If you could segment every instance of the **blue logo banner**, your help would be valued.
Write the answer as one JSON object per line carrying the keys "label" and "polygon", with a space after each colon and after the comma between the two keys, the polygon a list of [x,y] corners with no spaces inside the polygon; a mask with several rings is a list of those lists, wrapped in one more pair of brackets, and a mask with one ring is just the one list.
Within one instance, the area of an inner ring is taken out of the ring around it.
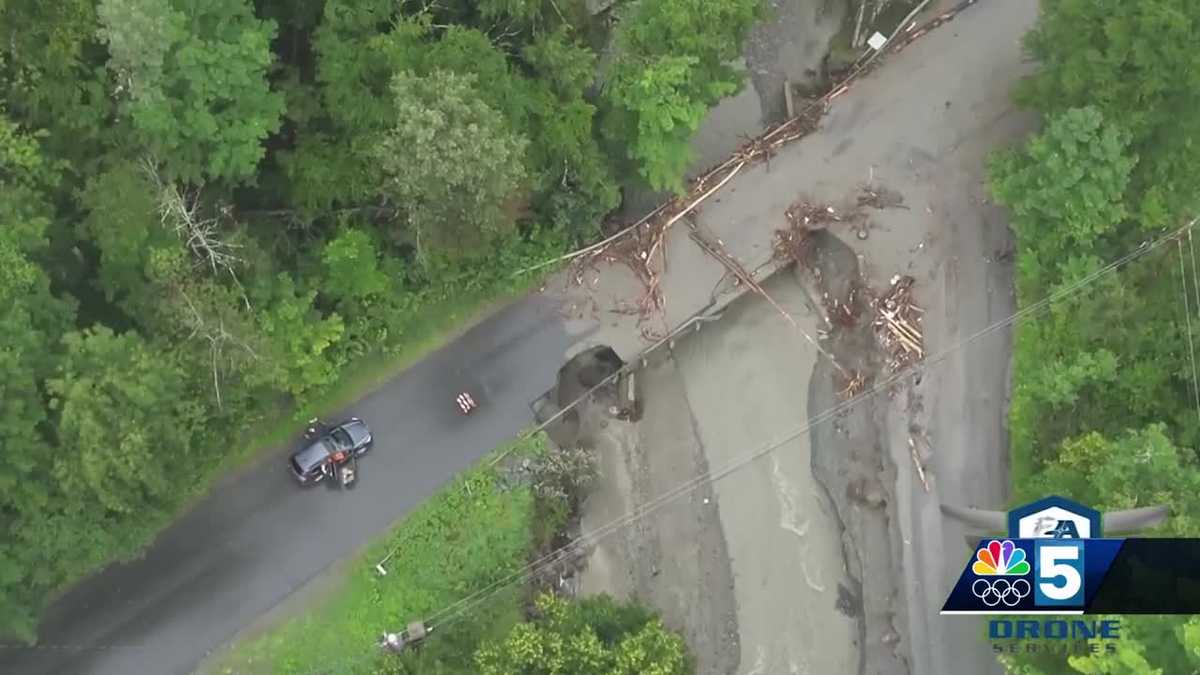
{"label": "blue logo banner", "polygon": [[1060,614],[1083,613],[1092,598],[1100,588],[1107,572],[1127,539],[1019,539],[997,538],[981,540],[942,609],[946,614]]}

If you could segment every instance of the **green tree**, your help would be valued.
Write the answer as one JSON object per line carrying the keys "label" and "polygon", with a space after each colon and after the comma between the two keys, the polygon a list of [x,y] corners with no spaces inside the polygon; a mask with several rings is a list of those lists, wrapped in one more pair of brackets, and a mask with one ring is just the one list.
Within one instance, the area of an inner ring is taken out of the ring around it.
{"label": "green tree", "polygon": [[58,156],[72,159],[75,170],[81,170],[94,160],[111,111],[111,104],[102,80],[88,56],[95,50],[96,9],[94,0],[63,0],[56,2],[43,2],[39,0],[4,0],[0,6],[0,104],[6,103],[13,118],[31,127],[54,130],[43,140]]}
{"label": "green tree", "polygon": [[54,372],[58,356],[57,343],[72,321],[73,306],[51,294],[49,276],[39,262],[48,247],[46,232],[51,211],[41,194],[59,181],[55,165],[44,160],[34,135],[26,133],[0,113],[0,307],[0,434],[0,631],[32,638],[42,589],[31,587],[31,577],[52,558],[43,558],[46,548],[30,544],[30,535],[41,530],[29,530],[27,518],[53,509],[57,497],[46,460],[54,455],[42,381]]}
{"label": "green tree", "polygon": [[1112,438],[1094,432],[1064,441],[1055,459],[1029,481],[1028,494],[1061,494],[1103,510],[1116,510],[1165,503],[1171,508],[1171,519],[1164,527],[1173,536],[1195,536],[1200,533],[1200,467],[1192,450],[1176,447],[1169,437],[1165,425],[1156,424]]}
{"label": "green tree", "polygon": [[496,47],[482,31],[457,28],[446,31],[420,58],[421,75],[440,69],[474,77],[478,98],[503,115],[509,129],[529,141],[521,159],[528,178],[528,209],[522,209],[521,218],[562,229],[578,241],[597,232],[600,219],[620,202],[610,166],[593,133],[597,110],[588,97],[595,65],[595,54],[577,42],[572,31],[565,27],[553,31],[539,32],[515,59]]}
{"label": "green tree", "polygon": [[144,507],[158,505],[178,488],[168,476],[173,463],[185,462],[205,418],[203,406],[195,404],[188,389],[188,376],[169,354],[153,348],[132,331],[118,335],[103,326],[81,333],[69,333],[64,339],[66,353],[56,376],[48,382],[52,408],[57,411],[60,451],[55,463],[55,476],[66,491],[91,494],[105,509],[129,515]]}
{"label": "green tree", "polygon": [[[1171,517],[1161,529],[1160,536],[1197,536],[1200,532],[1200,466],[1192,449],[1176,447],[1168,435],[1166,425],[1155,424],[1111,437],[1093,432],[1064,441],[1053,459],[1021,488],[1026,496],[1063,495],[1106,511],[1164,504],[1170,508]],[[1076,672],[1091,675],[1146,675],[1191,672],[1200,664],[1200,652],[1196,652],[1198,623],[1181,617],[1138,617],[1122,617],[1122,637],[1114,655],[1102,650],[1084,657],[1048,654],[1007,657],[1008,672],[1017,675],[1034,675]]]}
{"label": "green tree", "polygon": [[480,14],[485,20],[494,21],[500,19],[505,19],[517,23],[523,28],[527,29],[538,23],[542,18],[546,3],[545,0],[478,0],[477,7]]}
{"label": "green tree", "polygon": [[173,243],[175,235],[164,228],[158,214],[158,191],[141,168],[130,162],[121,162],[88,180],[79,200],[88,213],[78,228],[79,234],[97,247],[99,253],[98,284],[110,301],[132,294],[140,294],[146,290],[145,269],[151,250]]}
{"label": "green tree", "polygon": [[591,83],[594,76],[596,58],[595,54],[582,45],[576,42],[570,29],[563,27],[555,31],[541,34],[522,50],[522,57],[538,77],[539,82],[544,83],[552,92],[565,99],[571,99],[582,94]]}
{"label": "green tree", "polygon": [[284,98],[269,88],[266,73],[273,60],[269,45],[275,34],[275,24],[257,19],[247,0],[216,0],[198,3],[179,0],[102,0],[99,6],[100,34],[111,54],[109,65],[116,77],[116,90],[126,101],[124,108],[143,147],[166,166],[170,177],[198,184],[208,179],[242,181],[250,179],[264,153],[262,142],[279,128]]}
{"label": "green tree", "polygon": [[54,371],[60,336],[70,327],[72,307],[50,294],[50,279],[38,260],[46,251],[50,209],[41,194],[60,179],[53,165],[44,160],[34,135],[29,135],[0,114],[0,301],[6,309],[0,316],[0,416],[0,631],[31,638],[37,623],[38,591],[30,589],[30,576],[43,562],[43,548],[25,543],[24,517],[53,507],[56,496],[47,465],[53,446],[48,437],[49,423],[42,381]]}
{"label": "green tree", "polygon": [[592,52],[574,41],[569,31],[562,29],[538,36],[523,52],[523,57],[536,76],[535,84],[531,87],[528,137],[532,139],[527,153],[534,183],[534,210],[579,241],[595,235],[602,217],[618,206],[620,199],[611,168],[593,134],[597,110],[585,95],[593,77],[595,57]]}
{"label": "green tree", "polygon": [[418,61],[429,31],[426,23],[397,16],[398,4],[384,0],[330,0],[324,4],[323,16],[311,42],[316,56],[314,82],[291,87],[291,99],[307,99],[305,107],[289,106],[289,114],[299,114],[301,126],[293,145],[278,153],[277,159],[285,175],[288,198],[306,220],[314,220],[341,206],[353,207],[378,203],[384,179],[374,153],[378,137],[395,123],[395,105],[388,86],[394,73]]}
{"label": "green tree", "polygon": [[690,159],[688,142],[710,106],[739,89],[743,77],[728,64],[739,55],[742,43],[760,12],[761,0],[637,0],[630,4],[615,37],[619,58],[604,88],[607,107],[604,131],[610,141],[622,147],[652,188],[682,190],[682,178]]}
{"label": "green tree", "polygon": [[[1174,245],[1153,252],[1115,273],[1093,278],[1108,262],[1095,255],[1076,255],[1060,266],[1061,280],[1034,292],[1019,294],[1022,304],[1049,296],[1092,276],[1086,291],[1051,304],[1048,310],[1017,323],[1014,350],[1014,383],[1009,426],[1014,453],[1031,457],[1037,462],[1053,458],[1063,440],[1094,431],[1116,437],[1129,428],[1140,428],[1159,422],[1167,423],[1171,439],[1190,448],[1200,446],[1200,425],[1193,404],[1189,338],[1181,312],[1180,249]],[[1192,282],[1187,242],[1182,250],[1189,288]]]}
{"label": "green tree", "polygon": [[395,104],[395,126],[379,140],[377,158],[387,177],[386,191],[393,202],[404,213],[406,225],[401,233],[415,244],[419,256],[426,245],[450,252],[477,249],[512,225],[513,219],[505,210],[505,202],[513,198],[525,173],[522,161],[527,141],[510,130],[500,114],[481,100],[475,90],[476,78],[438,70],[423,78],[406,71],[394,77],[391,86]]}
{"label": "green tree", "polygon": [[[45,598],[82,575],[141,549],[197,482],[195,466],[217,466],[250,425],[282,413],[333,381],[346,360],[369,351],[398,349],[429,324],[421,314],[457,293],[510,287],[511,271],[596,234],[600,219],[619,202],[609,152],[598,142],[594,48],[609,29],[589,17],[581,0],[447,0],[433,4],[382,0],[220,0],[202,4],[183,0],[0,0],[0,211],[0,340],[0,417],[0,630],[30,636]],[[704,41],[667,19],[653,18],[702,65],[718,63]],[[418,231],[426,265],[414,264]]]}
{"label": "green tree", "polygon": [[359,229],[346,228],[326,244],[322,252],[322,261],[325,273],[321,291],[338,300],[354,301],[382,293],[388,288],[388,280],[380,268],[375,244],[367,233]]}
{"label": "green tree", "polygon": [[1059,0],[1043,3],[1038,23],[1025,39],[1026,50],[1040,63],[1038,69],[1018,90],[1018,100],[1052,116],[1076,107],[1095,106],[1107,121],[1129,131],[1132,152],[1141,158],[1133,175],[1133,208],[1144,227],[1159,227],[1196,210],[1200,204],[1192,149],[1200,140],[1200,54],[1193,47],[1200,39],[1200,5],[1190,0],[1147,0],[1139,3],[1116,0]]}
{"label": "green tree", "polygon": [[697,58],[689,56],[661,56],[648,63],[623,62],[607,87],[607,101],[618,108],[625,117],[623,129],[614,133],[629,138],[628,157],[635,161],[643,178],[653,189],[671,189],[681,193],[683,187],[683,177],[692,159],[689,141],[702,122],[710,106],[722,98],[736,92],[739,85],[730,80],[718,79],[703,84],[697,83]]}
{"label": "green tree", "polygon": [[1129,135],[1112,124],[1107,124],[1099,111],[1092,107],[1070,109],[1050,117],[1044,131],[1030,140],[1023,150],[1000,153],[993,157],[989,169],[993,196],[1012,210],[1011,224],[1022,247],[1022,254],[1031,256],[1023,264],[1034,262],[1043,267],[1057,268],[1055,261],[1065,261],[1073,251],[1091,251],[1100,238],[1112,231],[1127,218],[1124,200],[1130,174],[1137,161],[1128,154]]}
{"label": "green tree", "polygon": [[297,288],[291,277],[281,272],[274,281],[271,302],[255,314],[268,353],[258,355],[258,365],[265,377],[265,381],[278,390],[289,393],[300,402],[310,392],[334,381],[339,363],[331,359],[331,348],[342,338],[344,327],[341,317],[334,312],[323,316],[314,307],[317,290],[304,292]]}
{"label": "green tree", "polygon": [[[509,26],[510,18],[496,19],[504,27],[490,26],[508,36],[517,29],[516,44],[500,48],[479,28],[453,22],[481,19],[472,3],[440,3],[435,13],[406,16],[387,2],[329,2],[315,41],[318,53],[317,86],[322,104],[319,115],[304,107],[305,133],[300,134],[295,146],[280,154],[280,162],[288,177],[292,197],[308,219],[331,213],[338,206],[379,205],[385,181],[378,158],[379,138],[396,127],[396,103],[389,84],[397,72],[427,79],[442,70],[474,79],[472,96],[500,114],[511,133],[529,140],[520,161],[528,190],[511,204],[514,219],[551,227],[578,241],[597,232],[600,218],[617,205],[619,198],[612,170],[595,134],[596,110],[587,93],[593,78],[595,57],[568,24],[539,20],[539,25],[558,26],[529,31]],[[297,96],[304,97],[310,89],[300,86]]]}
{"label": "green tree", "polygon": [[283,390],[276,384],[287,368],[275,365],[274,353],[260,325],[256,309],[270,304],[275,280],[253,278],[249,291],[218,280],[198,266],[179,241],[167,245],[152,247],[146,253],[146,288],[144,293],[131,296],[125,304],[144,332],[173,346],[183,367],[189,372],[206,374],[211,386],[194,394],[219,410],[253,407],[256,398],[270,396]]}
{"label": "green tree", "polygon": [[617,606],[607,595],[569,602],[548,594],[537,598],[538,619],[515,626],[505,640],[482,645],[476,653],[476,663],[482,675],[681,675],[692,672],[682,638],[666,630],[659,619],[653,618],[636,608]]}
{"label": "green tree", "polygon": [[0,374],[0,502],[0,514],[8,509],[35,508],[44,502],[33,495],[42,489],[35,481],[28,480],[38,469],[38,460],[46,456],[45,411],[41,382],[54,368],[58,351],[53,347],[70,326],[74,308],[70,302],[53,296],[49,277],[40,262],[48,247],[47,232],[51,210],[42,198],[42,192],[56,183],[59,175],[55,167],[44,160],[33,135],[24,132],[0,114],[0,305],[4,308],[0,315]]}

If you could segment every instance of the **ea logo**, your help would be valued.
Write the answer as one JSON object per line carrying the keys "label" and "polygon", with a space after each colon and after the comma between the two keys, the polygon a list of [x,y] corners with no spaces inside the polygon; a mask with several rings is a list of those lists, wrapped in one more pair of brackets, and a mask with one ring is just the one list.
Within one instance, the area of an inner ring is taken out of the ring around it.
{"label": "ea logo", "polygon": [[1070,520],[1058,520],[1053,529],[1042,532],[1044,535],[1054,539],[1061,539],[1068,538],[1077,539],[1081,537],[1074,521]]}
{"label": "ea logo", "polygon": [[1030,514],[1018,520],[1018,533],[1021,538],[1031,539],[1042,538],[1090,538],[1095,536],[1090,522],[1084,517],[1061,508],[1051,507],[1036,513]]}

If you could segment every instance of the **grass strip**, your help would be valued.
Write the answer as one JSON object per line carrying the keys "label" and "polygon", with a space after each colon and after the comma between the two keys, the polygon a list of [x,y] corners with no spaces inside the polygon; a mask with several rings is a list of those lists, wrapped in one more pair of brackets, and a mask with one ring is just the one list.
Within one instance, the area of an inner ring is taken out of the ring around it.
{"label": "grass strip", "polygon": [[[524,617],[525,589],[520,585],[507,587],[429,638],[419,651],[400,657],[384,653],[374,646],[383,630],[401,630],[410,620],[426,617],[519,570],[527,563],[535,543],[535,499],[529,486],[508,486],[498,468],[490,467],[491,454],[400,521],[392,531],[373,542],[334,573],[343,577],[323,582],[332,586],[296,615],[236,641],[205,672],[227,675],[334,673],[377,673],[386,660],[389,672],[474,673],[473,656],[481,641],[501,638]],[[500,448],[522,458],[544,451],[544,437],[540,434]],[[385,576],[378,575],[374,564],[392,551]]]}

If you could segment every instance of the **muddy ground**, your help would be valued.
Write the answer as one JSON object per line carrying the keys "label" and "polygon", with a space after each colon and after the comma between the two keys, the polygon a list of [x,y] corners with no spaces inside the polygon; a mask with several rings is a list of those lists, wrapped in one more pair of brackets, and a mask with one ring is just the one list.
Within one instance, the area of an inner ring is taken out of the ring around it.
{"label": "muddy ground", "polygon": [[820,359],[810,377],[809,419],[830,421],[812,423],[809,432],[813,449],[812,471],[816,482],[826,490],[836,508],[842,530],[844,555],[856,581],[854,592],[860,599],[863,635],[862,674],[911,673],[911,633],[908,629],[908,601],[903,584],[902,540],[893,497],[897,468],[888,449],[886,430],[887,399],[870,397],[829,418],[827,413],[844,405],[848,394],[841,393],[845,380],[838,368],[853,374],[864,374],[870,387],[874,375],[883,372],[885,358],[872,328],[873,313],[862,290],[870,284],[863,278],[855,252],[835,236],[819,231],[806,259],[791,270],[814,294],[820,293],[824,305],[851,306],[860,319],[852,325],[826,324],[831,333],[827,343],[833,359]]}
{"label": "muddy ground", "polygon": [[[598,543],[582,576],[581,591],[637,598],[662,611],[667,623],[685,633],[701,674],[842,673],[906,673],[896,628],[899,575],[885,501],[862,508],[862,475],[877,475],[876,466],[887,463],[870,423],[852,438],[862,449],[850,449],[842,439],[827,442],[803,428],[804,418],[826,407],[833,392],[809,385],[818,355],[767,302],[748,296],[727,309],[722,319],[655,356],[638,374],[644,409],[640,423],[608,419],[603,400],[584,412],[581,439],[599,450],[603,480],[585,505],[582,530],[585,535],[630,512],[653,511]],[[770,294],[809,332],[814,335],[822,319],[810,295],[791,273],[783,273],[766,284]],[[853,253],[830,237],[826,279],[855,271],[831,266],[855,262]],[[658,498],[707,475],[723,476],[664,503]],[[846,466],[842,457],[856,458],[863,466]],[[854,534],[844,532],[843,521],[853,521]]]}
{"label": "muddy ground", "polygon": [[[661,611],[667,623],[684,634],[702,672],[729,673],[737,669],[739,651],[736,609],[728,548],[717,512],[713,485],[703,484],[671,501],[659,500],[690,478],[707,475],[710,469],[705,453],[695,441],[694,422],[687,407],[676,405],[683,395],[672,361],[656,358],[652,368],[638,372],[638,380],[653,378],[655,390],[662,381],[672,393],[644,400],[640,424],[615,418],[610,408],[618,402],[615,385],[601,388],[583,405],[546,427],[548,434],[559,447],[582,445],[596,450],[600,479],[584,503],[580,533],[586,540],[634,512],[653,508],[652,514],[612,531],[589,548],[582,572],[575,573],[571,593],[608,593],[619,598],[635,598]],[[576,356],[561,369],[557,388],[534,406],[538,419],[548,419],[613,370],[595,358],[595,348]]]}
{"label": "muddy ground", "polygon": [[[811,495],[826,492],[824,511],[818,500],[799,510],[840,532],[832,545],[806,530],[808,550],[767,548],[782,541],[780,494],[760,461],[715,483],[713,495],[727,550],[737,628],[737,673],[855,672],[852,661],[870,672],[937,674],[995,673],[999,670],[973,619],[937,614],[967,555],[961,526],[940,516],[941,503],[1003,509],[1007,483],[1007,405],[1011,331],[1004,327],[980,334],[1013,312],[1011,242],[1005,212],[987,201],[986,154],[1026,136],[1034,127],[1032,115],[1016,111],[1010,100],[1011,85],[1032,66],[1022,60],[1018,41],[1036,17],[1036,0],[981,2],[906,49],[834,102],[817,132],[738,176],[695,215],[696,228],[713,234],[746,266],[754,270],[770,252],[772,232],[786,224],[785,211],[798,200],[833,208],[841,217],[828,230],[851,251],[866,285],[881,291],[895,274],[913,275],[928,357],[913,376],[811,432],[803,447],[774,454],[811,453],[811,471],[781,468],[788,482]],[[672,359],[675,376],[648,369],[643,392],[648,407],[656,396],[690,412],[697,443],[654,446],[636,429],[637,453],[652,458],[642,471],[678,472],[677,484],[700,471],[682,472],[677,447],[700,448],[711,468],[828,408],[833,398],[831,374],[804,340],[779,338],[791,330],[782,319],[739,329],[741,307],[761,302],[743,297],[720,321],[677,343]],[[855,643],[832,639],[841,620],[819,594],[806,605],[816,632],[785,613],[786,600],[812,592],[798,559],[845,559],[846,592],[834,595],[832,607],[881,602],[886,609],[861,608],[861,656],[816,665],[832,646]],[[666,241],[670,268],[662,281],[677,325],[683,307],[701,307],[715,276],[682,231]],[[590,521],[594,525],[623,507],[632,511],[642,499],[610,473],[626,462],[614,462],[600,488],[629,492]],[[643,564],[629,547],[605,551],[609,571]],[[704,620],[689,626],[688,612],[673,611],[668,620],[693,635],[721,635]],[[848,342],[831,347],[844,361],[865,350],[862,335],[848,335]],[[595,341],[614,340],[617,315],[602,316]],[[885,209],[857,203],[868,189],[893,196]],[[696,605],[728,602],[684,583]],[[621,270],[603,269],[592,284],[603,288],[622,279]],[[779,401],[791,402],[785,422],[761,416]],[[798,295],[790,300],[802,325],[815,326],[819,319],[802,313]],[[701,655],[734,648],[726,642],[698,643]],[[757,631],[750,615],[768,617],[773,633]],[[786,576],[771,576],[777,560],[791,560]],[[895,571],[889,576],[863,572],[886,563]],[[674,581],[661,570],[653,584],[673,588]],[[703,349],[696,344],[712,344],[723,334],[729,347]],[[653,383],[656,379],[681,379],[681,388]],[[796,293],[776,277],[779,294]],[[787,387],[778,380],[782,372],[793,372]],[[720,579],[720,565],[706,563]],[[698,549],[684,557],[700,561]],[[915,461],[909,440],[919,445]],[[760,645],[768,652],[759,666]]]}

